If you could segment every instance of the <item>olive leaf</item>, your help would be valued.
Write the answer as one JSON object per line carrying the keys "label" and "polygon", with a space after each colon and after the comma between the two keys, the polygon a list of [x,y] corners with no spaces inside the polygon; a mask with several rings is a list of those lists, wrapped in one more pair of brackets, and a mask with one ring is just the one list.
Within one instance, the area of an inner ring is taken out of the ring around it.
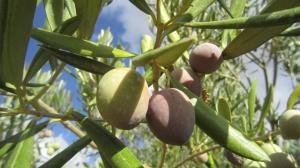
{"label": "olive leaf", "polygon": [[248,104],[249,114],[248,112],[249,118],[249,123],[251,130],[253,127],[253,122],[252,124],[254,117],[255,109],[256,93],[257,81],[253,81],[251,84],[250,89],[248,95]]}
{"label": "olive leaf", "polygon": [[93,32],[98,16],[100,13],[102,9],[109,0],[74,0],[75,3],[77,16],[79,16],[82,18],[77,33],[77,37],[81,39],[89,39],[91,36]]}
{"label": "olive leaf", "polygon": [[58,27],[62,24],[63,20],[64,1],[65,0],[44,0],[43,2],[46,14],[47,23],[49,23],[50,30],[54,31]]}
{"label": "olive leaf", "polygon": [[231,115],[231,111],[228,103],[225,99],[221,98],[218,101],[217,109],[218,111],[218,115],[222,116],[223,117],[229,121],[230,122],[232,122]]}
{"label": "olive leaf", "polygon": [[280,34],[278,35],[281,36],[300,36],[300,26],[297,26],[290,28],[286,30]]}
{"label": "olive leaf", "polygon": [[256,143],[249,140],[240,132],[231,126],[227,120],[220,116],[216,115],[214,110],[211,108],[195,95],[181,84],[177,81],[172,79],[171,81],[172,85],[182,91],[190,98],[193,105],[195,109],[196,117],[196,125],[202,130],[210,137],[216,142],[233,152],[250,159],[260,161],[268,161],[269,159],[268,155],[259,147]]}
{"label": "olive leaf", "polygon": [[0,42],[0,80],[4,82],[8,82],[16,86],[20,86],[22,81],[23,75],[23,71],[25,56],[30,35],[30,31],[32,27],[36,4],[36,0],[21,1],[17,0],[2,0],[0,6]]}
{"label": "olive leaf", "polygon": [[102,75],[114,68],[110,66],[95,60],[84,57],[68,52],[51,48],[47,47],[45,47],[45,50],[47,50],[47,52],[58,59],[75,67],[86,71],[100,75]]}
{"label": "olive leaf", "polygon": [[154,42],[152,37],[148,35],[143,35],[141,42],[141,52],[144,53],[154,48]]}
{"label": "olive leaf", "polygon": [[224,0],[217,0],[222,7],[230,16],[230,17],[234,18],[234,16],[229,8]]}
{"label": "olive leaf", "polygon": [[90,135],[93,140],[97,145],[102,157],[104,157],[109,164],[110,166],[118,168],[138,168],[143,167],[141,163],[131,151],[122,142],[109,132],[103,127],[97,124],[93,121],[88,118],[77,112],[73,112],[72,114],[73,116],[83,128],[87,131],[88,135]]}
{"label": "olive leaf", "polygon": [[[267,27],[259,28],[248,28],[246,29],[241,33],[230,43],[228,45],[224,50],[222,55],[226,59],[231,59],[251,51],[251,50],[255,49],[273,37],[279,34],[286,29],[292,25],[290,24],[286,24],[286,25],[271,27],[265,28]],[[297,7],[300,5],[300,1],[298,0],[291,0],[287,1],[283,0],[272,0],[262,11],[260,14],[264,14],[271,13],[275,11],[276,11]]]}
{"label": "olive leaf", "polygon": [[75,142],[58,154],[53,157],[45,163],[38,168],[54,168],[63,167],[63,165],[69,161],[75,155],[81,150],[87,146],[91,141],[91,138],[88,136],[86,136],[81,138]]}
{"label": "olive leaf", "polygon": [[0,81],[0,89],[1,89],[8,92],[15,94],[16,94],[16,89],[12,84]]}
{"label": "olive leaf", "polygon": [[151,50],[139,56],[132,59],[132,64],[136,66],[144,65],[148,63],[153,60],[154,60],[159,64],[163,66],[168,66],[174,63],[182,54],[185,50],[186,50],[196,41],[195,38],[185,38],[181,40],[173,43],[171,43],[161,48]]}
{"label": "olive leaf", "polygon": [[145,13],[152,16],[155,16],[153,12],[145,0],[128,0],[139,9]]}
{"label": "olive leaf", "polygon": [[287,103],[287,109],[292,109],[299,99],[300,97],[300,84],[298,85],[297,85],[290,95]]}
{"label": "olive leaf", "polygon": [[198,22],[186,23],[182,24],[185,26],[197,28],[208,29],[234,29],[262,27],[277,26],[285,25],[295,23],[295,22],[299,22],[300,12],[300,7],[295,7],[297,8],[293,8],[279,11],[250,17],[243,17],[225,20],[220,21]]}
{"label": "olive leaf", "polygon": [[[49,60],[51,56],[49,53],[45,52],[45,50],[39,49],[33,59],[29,67],[25,77],[23,81],[25,84],[29,82],[45,64]],[[62,25],[55,30],[55,32],[57,32],[68,35],[72,35],[75,32],[79,25],[80,21],[80,17],[73,17],[63,22]]]}
{"label": "olive leaf", "polygon": [[17,145],[12,152],[12,153],[8,159],[8,160],[5,166],[7,168],[30,168],[32,167],[33,157],[34,154],[33,153],[34,137],[30,137],[28,138],[17,144]]}
{"label": "olive leaf", "polygon": [[31,35],[32,37],[41,42],[51,46],[52,48],[68,50],[70,52],[85,56],[98,57],[106,57],[118,58],[131,57],[135,56],[135,54],[115,48],[110,47],[105,45],[97,44],[91,41],[85,40],[81,40],[71,36],[59,34],[60,33],[49,32],[42,29],[33,29]]}
{"label": "olive leaf", "polygon": [[270,108],[272,107],[273,95],[274,90],[273,86],[270,86],[268,90],[268,93],[264,101],[264,102],[262,110],[261,115],[257,124],[256,127],[257,130],[262,130],[264,127],[264,123],[265,119],[272,109]]}

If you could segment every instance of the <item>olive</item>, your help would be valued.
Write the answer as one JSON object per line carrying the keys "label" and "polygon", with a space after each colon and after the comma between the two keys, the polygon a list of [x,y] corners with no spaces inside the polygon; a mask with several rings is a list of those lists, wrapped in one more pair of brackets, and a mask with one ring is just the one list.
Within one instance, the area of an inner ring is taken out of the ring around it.
{"label": "olive", "polygon": [[211,73],[217,70],[222,62],[223,60],[221,56],[221,51],[216,45],[209,43],[204,43],[200,45],[199,45],[193,49],[190,55],[189,62],[192,69],[198,73],[207,74]]}
{"label": "olive", "polygon": [[172,72],[171,76],[185,86],[196,95],[199,96],[201,96],[202,89],[201,84],[201,82],[199,78],[191,69],[187,68],[178,68],[180,69],[176,69]]}
{"label": "olive", "polygon": [[117,128],[123,129],[127,130],[135,127],[145,118],[148,106],[149,98],[148,86],[146,82],[140,74],[133,70],[129,68],[116,68],[106,73],[102,78],[98,86],[97,91],[97,106],[100,113],[104,120],[105,120],[113,126]]}
{"label": "olive", "polygon": [[289,110],[285,112],[284,112],[282,116],[280,117],[279,124],[280,129],[282,137],[285,139],[296,139],[300,138],[300,111],[298,110]]}
{"label": "olive", "polygon": [[195,122],[195,112],[193,107],[187,96],[181,91],[177,89],[173,88],[169,88],[160,91],[156,93],[150,98],[148,110],[146,117],[150,129],[158,139],[165,143],[173,145],[182,145],[186,143],[192,134]]}

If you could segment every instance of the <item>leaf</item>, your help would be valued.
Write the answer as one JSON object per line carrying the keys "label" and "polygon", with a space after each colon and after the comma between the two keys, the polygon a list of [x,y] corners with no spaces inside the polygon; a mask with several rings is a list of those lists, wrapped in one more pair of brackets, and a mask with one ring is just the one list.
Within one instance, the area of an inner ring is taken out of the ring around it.
{"label": "leaf", "polygon": [[52,48],[61,49],[67,50],[73,53],[79,54],[84,56],[99,57],[109,57],[113,58],[113,57],[117,58],[132,57],[136,55],[129,52],[103,45],[98,44],[98,45],[90,41],[85,40],[81,40],[74,37],[46,31],[42,29],[33,29],[32,32],[31,36],[37,40],[41,42],[51,46]]}
{"label": "leaf", "polygon": [[144,53],[154,48],[154,42],[152,37],[148,35],[143,35],[141,42],[141,53]]}
{"label": "leaf", "polygon": [[[251,51],[252,50],[258,48],[259,46],[267,41],[273,37],[279,34],[291,25],[292,24],[287,24],[289,25],[284,25],[280,26],[265,28],[266,27],[260,28],[250,28],[246,29],[241,33],[224,49],[223,54],[222,54],[225,59],[231,59]],[[290,1],[282,0],[273,0],[262,10],[261,14],[271,13],[272,12],[280,10],[288,9],[294,7],[296,7],[300,5],[300,1],[298,0],[288,0]]]}
{"label": "leaf", "polygon": [[280,34],[279,36],[300,36],[300,26],[297,26],[290,28]]}
{"label": "leaf", "polygon": [[32,26],[35,10],[36,4],[35,0],[22,1],[18,0],[1,0],[0,5],[1,5],[0,22],[0,79],[1,81],[10,83],[17,86],[20,86],[22,81],[25,56],[30,35],[30,31]]}
{"label": "leaf", "polygon": [[183,52],[189,48],[196,40],[195,38],[186,38],[181,40],[167,45],[161,48],[151,50],[145,53],[140,56],[136,57],[132,59],[132,64],[136,66],[144,65],[153,60],[154,60],[159,64],[163,66],[168,66],[172,64],[181,56]]}
{"label": "leaf", "polygon": [[[30,65],[25,77],[23,81],[25,84],[29,82],[37,73],[45,64],[50,59],[51,55],[48,55],[50,54],[44,51],[46,50],[40,49],[39,49],[33,59]],[[74,34],[74,33],[78,27],[80,22],[80,17],[73,17],[63,22],[61,26],[57,28],[56,32],[68,35],[70,35]]]}
{"label": "leaf", "polygon": [[285,25],[290,24],[288,25],[295,23],[299,21],[300,13],[300,7],[295,7],[297,8],[293,8],[279,11],[250,17],[243,17],[219,21],[199,22],[185,23],[182,25],[195,28],[210,29],[234,29],[262,27],[270,27]]}
{"label": "leaf", "polygon": [[228,6],[227,6],[225,1],[223,0],[217,0],[224,10],[229,14],[231,18],[234,18],[234,16],[231,12]]}
{"label": "leaf", "polygon": [[9,137],[6,139],[0,142],[0,158],[4,156],[4,155],[15,147],[15,145],[30,137],[34,135],[43,129],[48,125],[49,121],[46,121],[39,124],[38,123],[37,125],[35,120],[31,122],[25,130],[14,135]]}
{"label": "leaf", "polygon": [[75,112],[74,111],[73,116],[87,132],[91,137],[93,140],[97,145],[102,157],[104,157],[109,163],[112,167],[121,168],[138,168],[142,167],[142,165],[138,159],[136,157],[122,142],[109,132],[103,127],[97,124],[93,121],[79,113]]}
{"label": "leaf", "polygon": [[193,105],[195,109],[196,117],[196,125],[202,130],[210,137],[216,142],[233,152],[242,156],[253,160],[262,161],[268,161],[269,159],[268,155],[259,147],[256,143],[249,140],[241,133],[230,125],[228,121],[222,117],[216,115],[214,110],[207,105],[200,99],[185,87],[177,81],[171,80],[172,85],[182,91],[190,98]]}
{"label": "leaf", "polygon": [[298,84],[290,95],[287,103],[287,109],[292,109],[299,99],[300,97],[300,84]]}
{"label": "leaf", "polygon": [[221,98],[218,101],[218,105],[217,107],[218,111],[218,115],[222,116],[223,117],[229,121],[230,122],[232,122],[231,115],[231,111],[229,105],[225,99]]}
{"label": "leaf", "polygon": [[31,167],[33,160],[33,153],[34,137],[30,137],[28,138],[17,144],[17,145],[12,152],[7,162],[5,167],[8,168],[31,168],[32,166]]}
{"label": "leaf", "polygon": [[91,36],[94,30],[94,27],[96,23],[98,16],[100,13],[104,5],[108,2],[110,2],[107,0],[74,0],[76,7],[76,11],[77,15],[81,17],[82,19],[78,29],[77,34],[78,38],[83,39],[90,39]]}
{"label": "leaf", "polygon": [[254,128],[253,127],[253,123],[252,123],[254,118],[255,108],[256,93],[257,81],[253,81],[251,84],[251,85],[248,96],[248,102],[249,114],[248,112],[249,116],[249,121],[250,129]]}
{"label": "leaf", "polygon": [[145,13],[152,16],[155,16],[153,12],[145,0],[128,0],[139,9]]}
{"label": "leaf", "polygon": [[88,136],[84,136],[86,137],[81,138],[68,147],[58,154],[53,157],[45,163],[38,168],[54,168],[63,167],[63,165],[69,161],[75,155],[81,150],[87,146],[91,141],[91,138]]}
{"label": "leaf", "polygon": [[51,30],[53,31],[62,24],[63,20],[64,1],[65,0],[44,0],[43,2],[46,14],[46,18],[49,24]]}
{"label": "leaf", "polygon": [[68,52],[60,50],[52,49],[54,48],[45,47],[45,50],[47,50],[47,52],[58,59],[75,67],[89,72],[97,74],[102,75],[111,70],[115,68],[108,65],[98,61],[84,57]]}
{"label": "leaf", "polygon": [[16,94],[16,88],[11,84],[0,81],[0,89],[1,89],[8,92],[15,94]]}
{"label": "leaf", "polygon": [[273,86],[270,86],[269,90],[268,88],[268,93],[264,101],[263,107],[262,110],[261,115],[257,124],[256,127],[257,130],[262,130],[264,127],[264,123],[265,119],[267,116],[267,115],[270,111],[272,106],[273,94]]}

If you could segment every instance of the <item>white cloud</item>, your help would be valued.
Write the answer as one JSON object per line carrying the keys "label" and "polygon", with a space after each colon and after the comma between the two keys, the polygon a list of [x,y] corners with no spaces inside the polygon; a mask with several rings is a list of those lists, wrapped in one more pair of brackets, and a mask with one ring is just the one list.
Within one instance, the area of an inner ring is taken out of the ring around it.
{"label": "white cloud", "polygon": [[122,41],[129,44],[130,45],[130,49],[134,52],[139,52],[140,50],[140,46],[139,48],[141,38],[143,34],[147,34],[152,35],[152,34],[149,29],[149,17],[141,11],[138,9],[128,1],[126,0],[114,0],[111,4],[103,9],[103,13],[102,14],[110,16],[118,16],[115,19],[122,23],[122,25],[125,30],[125,31],[120,37]]}

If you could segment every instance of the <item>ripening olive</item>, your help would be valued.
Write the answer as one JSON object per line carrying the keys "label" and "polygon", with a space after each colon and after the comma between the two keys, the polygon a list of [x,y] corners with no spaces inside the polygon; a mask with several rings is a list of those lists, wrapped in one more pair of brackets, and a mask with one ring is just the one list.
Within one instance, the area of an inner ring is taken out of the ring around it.
{"label": "ripening olive", "polygon": [[145,117],[147,111],[149,99],[148,87],[146,81],[142,77],[142,76],[135,71],[129,68],[116,68],[106,73],[102,78],[98,86],[97,93],[97,106],[100,113],[104,120],[108,122],[113,126],[118,128],[127,130],[136,127]]}
{"label": "ripening olive", "polygon": [[148,111],[146,117],[149,127],[156,137],[165,143],[175,145],[181,145],[185,144],[192,134],[195,122],[195,114],[194,109],[188,97],[181,91],[177,89],[173,88],[170,88],[163,90],[156,93],[150,98]]}
{"label": "ripening olive", "polygon": [[173,78],[177,80],[182,84],[185,86],[196,95],[199,96],[201,96],[202,89],[200,80],[199,78],[191,69],[187,68],[181,68],[179,69],[175,69],[171,74]]}
{"label": "ripening olive", "polygon": [[300,138],[300,111],[298,110],[288,110],[282,115],[279,121],[279,125],[282,137],[285,139],[296,139]]}
{"label": "ripening olive", "polygon": [[200,45],[199,45],[193,49],[190,55],[189,61],[191,68],[195,71],[199,73],[206,74],[212,73],[218,69],[223,60],[221,56],[221,51],[216,45],[209,43],[204,43]]}

